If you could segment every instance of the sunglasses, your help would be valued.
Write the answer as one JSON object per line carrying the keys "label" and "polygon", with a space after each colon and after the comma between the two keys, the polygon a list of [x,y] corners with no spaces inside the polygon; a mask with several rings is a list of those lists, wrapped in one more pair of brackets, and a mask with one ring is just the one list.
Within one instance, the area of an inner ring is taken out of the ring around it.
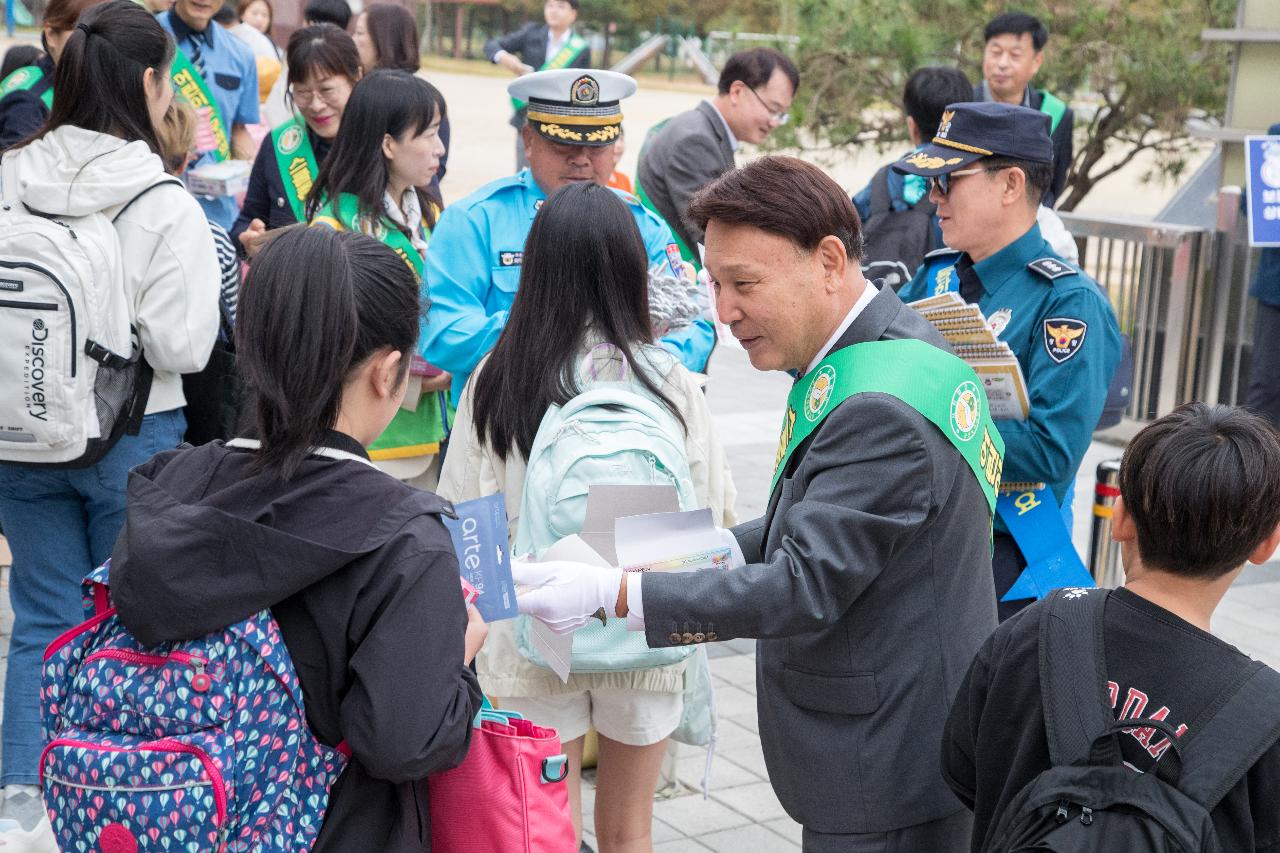
{"label": "sunglasses", "polygon": [[939,194],[944,197],[948,196],[952,183],[955,178],[983,173],[991,170],[981,168],[959,170],[925,178],[929,193],[936,188]]}

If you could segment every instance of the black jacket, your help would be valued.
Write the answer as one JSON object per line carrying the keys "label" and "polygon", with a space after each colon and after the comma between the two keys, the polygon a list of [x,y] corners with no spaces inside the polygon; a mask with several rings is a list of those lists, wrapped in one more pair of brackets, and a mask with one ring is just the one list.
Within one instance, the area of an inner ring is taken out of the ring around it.
{"label": "black jacket", "polygon": [[45,91],[51,87],[53,82],[54,68],[53,61],[45,54],[35,64],[43,70],[44,77],[29,89],[12,92],[0,100],[0,151],[27,138],[42,126],[49,114],[41,98]]}
{"label": "black jacket", "polygon": [[[463,662],[466,619],[453,547],[439,516],[452,508],[435,494],[414,489],[359,461],[310,456],[290,481],[252,471],[253,453],[214,443],[162,453],[129,473],[127,519],[113,553],[112,594],[121,620],[146,645],[198,637],[271,607],[302,685],[309,723],[319,739],[330,746],[347,740],[353,759],[335,785],[315,852],[375,850],[381,853],[420,853],[431,846],[427,775],[458,765],[465,756],[481,695],[475,676]],[[363,450],[349,437],[332,432],[328,445],[363,456]]]}
{"label": "black jacket", "polygon": [[[261,143],[251,171],[249,184],[242,207],[230,231],[230,235],[239,255],[245,258],[245,249],[238,239],[255,218],[263,221],[268,231],[297,223],[287,195],[272,141],[272,137],[269,133]],[[448,116],[442,119],[439,136],[446,150],[440,161],[439,169],[432,182],[432,190],[439,195],[439,181],[444,177],[450,136]],[[319,137],[308,127],[306,131],[318,165],[322,163],[332,146],[332,141]]]}
{"label": "black jacket", "polygon": [[[491,62],[495,61],[496,54],[501,50],[519,56],[522,62],[538,71],[547,60],[546,53],[549,27],[544,23],[536,23],[530,22],[518,31],[489,39],[483,47],[484,56]],[[580,68],[591,68],[592,51],[588,47],[567,67]],[[524,123],[526,110],[522,109],[517,111],[510,123],[519,129]]]}
{"label": "black jacket", "polygon": [[[1041,601],[1001,624],[980,650],[957,695],[944,730],[942,750],[943,776],[960,800],[974,810],[973,852],[985,849],[985,838],[999,820],[1008,804],[1029,781],[1051,766],[1040,688],[1039,649]],[[1105,609],[1104,640],[1108,685],[1117,719],[1158,716],[1176,727],[1191,726],[1249,660],[1242,652],[1124,588],[1111,594]],[[1276,744],[1251,768],[1211,813],[1223,853],[1280,852],[1280,744]],[[1149,772],[1168,750],[1163,734],[1139,727],[1120,737],[1124,761],[1138,771]],[[1257,713],[1277,715],[1276,708],[1258,708]]]}

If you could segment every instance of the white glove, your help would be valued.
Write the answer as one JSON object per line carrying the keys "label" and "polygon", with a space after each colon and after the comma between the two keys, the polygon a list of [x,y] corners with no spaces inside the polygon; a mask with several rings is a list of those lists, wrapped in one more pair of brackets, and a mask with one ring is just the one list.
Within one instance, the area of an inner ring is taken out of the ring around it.
{"label": "white glove", "polygon": [[556,634],[567,634],[587,624],[601,608],[608,616],[614,613],[623,573],[621,569],[567,561],[528,562],[521,560],[512,560],[512,575],[517,587],[518,612],[540,619]]}

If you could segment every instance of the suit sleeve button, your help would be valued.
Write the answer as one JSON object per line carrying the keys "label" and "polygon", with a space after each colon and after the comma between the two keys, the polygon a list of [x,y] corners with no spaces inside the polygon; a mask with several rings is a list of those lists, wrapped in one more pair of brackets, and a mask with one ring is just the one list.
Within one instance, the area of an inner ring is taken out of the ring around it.
{"label": "suit sleeve button", "polygon": [[701,643],[706,641],[707,637],[704,633],[700,632],[695,633],[693,638],[695,643]]}
{"label": "suit sleeve button", "polygon": [[711,642],[715,642],[717,639],[717,634],[714,632],[707,632],[705,636],[706,641]]}
{"label": "suit sleeve button", "polygon": [[681,640],[681,634],[672,632],[668,637],[669,642],[673,644],[680,644]]}
{"label": "suit sleeve button", "polygon": [[687,632],[682,635],[681,640],[683,644],[690,644],[694,642],[694,634]]}

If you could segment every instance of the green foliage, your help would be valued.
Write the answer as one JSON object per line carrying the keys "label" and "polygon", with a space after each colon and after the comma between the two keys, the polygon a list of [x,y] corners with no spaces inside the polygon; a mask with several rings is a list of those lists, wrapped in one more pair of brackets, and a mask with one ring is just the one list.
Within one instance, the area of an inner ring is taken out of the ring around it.
{"label": "green foliage", "polygon": [[[1184,125],[1189,117],[1222,117],[1230,67],[1228,47],[1201,42],[1200,33],[1204,28],[1232,26],[1237,0],[1026,0],[1015,5],[1041,18],[1052,32],[1044,65],[1034,82],[1076,105],[1076,154],[1063,207],[1071,210],[1098,181],[1147,151],[1155,153],[1155,173],[1173,177],[1181,171],[1191,145]],[[801,89],[787,134],[777,134],[777,145],[817,144],[837,147],[873,143],[886,147],[906,139],[899,103],[904,82],[912,70],[930,64],[956,66],[975,80],[980,79],[984,23],[1009,6],[996,0],[799,0]]]}

